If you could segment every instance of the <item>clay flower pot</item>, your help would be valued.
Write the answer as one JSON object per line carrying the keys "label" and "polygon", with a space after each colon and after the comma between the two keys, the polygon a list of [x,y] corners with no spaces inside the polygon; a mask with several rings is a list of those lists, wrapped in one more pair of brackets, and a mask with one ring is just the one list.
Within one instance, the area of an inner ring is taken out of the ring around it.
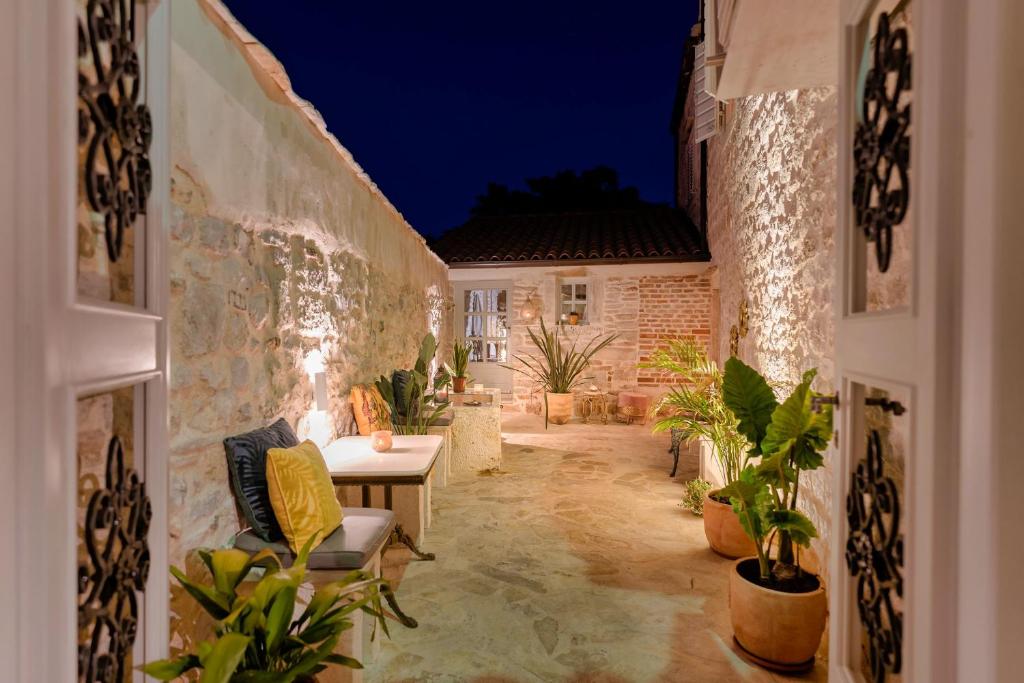
{"label": "clay flower pot", "polygon": [[796,593],[784,592],[764,587],[747,578],[757,579],[758,573],[757,557],[736,560],[730,573],[729,600],[732,625],[736,642],[755,662],[767,668],[783,672],[805,671],[811,668],[825,628],[827,613],[827,597],[819,578],[813,577],[817,587],[805,592]]}
{"label": "clay flower pot", "polygon": [[573,413],[574,395],[571,393],[556,393],[546,392],[547,414],[547,418],[549,422],[560,425],[563,425],[569,422]]}
{"label": "clay flower pot", "polygon": [[466,389],[467,377],[453,377],[452,380],[452,385],[454,393],[464,393]]}
{"label": "clay flower pot", "polygon": [[732,559],[748,556],[756,554],[755,544],[744,531],[738,517],[734,512],[730,504],[719,502],[710,496],[718,493],[717,489],[704,494],[704,512],[703,517],[705,534],[711,548],[717,553],[725,557]]}

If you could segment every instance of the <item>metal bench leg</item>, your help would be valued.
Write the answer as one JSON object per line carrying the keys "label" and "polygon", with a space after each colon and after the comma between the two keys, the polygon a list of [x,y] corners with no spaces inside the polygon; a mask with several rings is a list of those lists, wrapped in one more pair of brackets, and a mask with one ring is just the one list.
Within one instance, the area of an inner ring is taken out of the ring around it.
{"label": "metal bench leg", "polygon": [[381,590],[389,606],[394,613],[399,622],[404,626],[411,628],[417,628],[418,624],[417,620],[405,614],[399,606],[396,598],[389,585],[385,585]]}
{"label": "metal bench leg", "polygon": [[[431,561],[436,559],[435,554],[423,552],[417,547],[412,538],[408,535],[400,524],[396,524],[392,536],[392,543],[405,545],[421,560]],[[389,510],[393,510],[393,493],[391,485],[384,485],[385,509]]]}
{"label": "metal bench leg", "polygon": [[674,458],[673,467],[669,477],[675,477],[677,470],[680,455],[679,452],[679,445],[678,443],[673,446],[672,452]]}

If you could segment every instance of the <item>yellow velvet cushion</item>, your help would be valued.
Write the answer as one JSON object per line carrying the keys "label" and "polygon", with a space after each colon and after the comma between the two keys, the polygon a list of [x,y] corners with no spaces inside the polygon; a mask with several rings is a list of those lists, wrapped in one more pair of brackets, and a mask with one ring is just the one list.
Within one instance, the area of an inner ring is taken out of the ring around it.
{"label": "yellow velvet cushion", "polygon": [[393,429],[390,414],[390,410],[387,403],[375,385],[355,385],[351,391],[351,402],[353,406],[353,411],[360,435],[368,436],[374,431]]}
{"label": "yellow velvet cushion", "polygon": [[318,447],[309,439],[298,445],[290,448],[272,448],[267,451],[267,482],[271,506],[290,547],[297,553],[311,537],[316,536],[312,548],[316,547],[341,524],[343,513],[324,459]]}

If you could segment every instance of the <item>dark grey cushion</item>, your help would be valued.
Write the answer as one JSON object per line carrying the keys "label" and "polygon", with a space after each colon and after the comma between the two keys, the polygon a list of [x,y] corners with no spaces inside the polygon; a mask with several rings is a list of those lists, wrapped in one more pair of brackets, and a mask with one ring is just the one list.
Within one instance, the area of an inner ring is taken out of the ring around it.
{"label": "dark grey cushion", "polygon": [[[311,552],[307,567],[311,569],[358,569],[366,565],[374,555],[379,552],[388,539],[395,525],[394,513],[388,510],[368,508],[343,508],[343,518],[341,526],[332,533],[316,548]],[[255,553],[266,548],[272,550],[286,567],[292,566],[295,556],[285,542],[265,542],[250,530],[239,533],[235,540],[235,547],[250,553]]]}
{"label": "dark grey cushion", "polygon": [[225,439],[224,443],[232,486],[243,514],[255,534],[264,541],[274,541],[284,537],[273,511],[268,494],[266,472],[266,459],[268,448],[288,448],[298,444],[298,439],[285,419],[281,418],[270,426]]}

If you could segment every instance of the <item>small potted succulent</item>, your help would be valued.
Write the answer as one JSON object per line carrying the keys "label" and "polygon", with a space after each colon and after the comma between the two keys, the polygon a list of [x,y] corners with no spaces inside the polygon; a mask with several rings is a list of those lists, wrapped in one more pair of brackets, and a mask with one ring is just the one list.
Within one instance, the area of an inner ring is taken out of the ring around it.
{"label": "small potted succulent", "polygon": [[566,349],[560,339],[559,324],[554,331],[549,331],[541,317],[539,335],[528,328],[529,335],[533,343],[542,354],[538,357],[513,355],[520,365],[504,365],[500,366],[533,379],[545,389],[545,429],[550,421],[560,425],[568,423],[573,414],[574,388],[584,381],[583,371],[588,367],[593,356],[612,342],[618,335],[612,334],[590,340],[578,351],[576,342]]}
{"label": "small potted succulent", "polygon": [[[265,681],[311,683],[330,665],[363,668],[356,659],[334,652],[344,630],[352,627],[351,614],[360,610],[372,616],[387,634],[381,602],[389,590],[387,582],[356,570],[340,580],[320,587],[296,620],[294,614],[299,588],[305,578],[312,537],[289,568],[283,568],[273,551],[264,550],[254,556],[237,549],[198,551],[213,581],[208,585],[192,581],[174,566],[171,571],[187,593],[215,620],[213,640],[199,642],[195,652],[149,663],[139,668],[146,674],[162,682],[176,679],[193,670],[201,670],[203,683],[232,683],[244,681]],[[266,569],[262,579],[243,591],[243,581],[257,566]]]}
{"label": "small potted succulent", "polygon": [[784,672],[811,668],[824,631],[827,612],[827,600],[821,578],[801,568],[799,548],[807,548],[818,533],[813,523],[797,508],[801,474],[824,466],[823,454],[832,436],[832,407],[814,408],[812,384],[817,371],[807,371],[791,394],[780,405],[767,381],[758,372],[734,357],[726,363],[723,391],[724,401],[737,417],[740,431],[748,440],[753,454],[760,456],[758,464],[747,463],[737,479],[720,492],[729,497],[742,526],[755,545],[755,556],[737,560],[730,575],[730,612],[736,642],[759,663]]}
{"label": "small potted succulent", "polygon": [[452,382],[452,388],[455,393],[464,393],[465,391],[468,379],[468,365],[470,353],[470,348],[469,343],[461,343],[456,341],[453,346],[451,364],[445,364],[445,369]]}
{"label": "small potted succulent", "polygon": [[[705,347],[692,338],[669,339],[639,367],[670,372],[683,381],[673,386],[654,407],[654,413],[664,416],[655,423],[654,432],[682,428],[686,442],[703,441],[709,445],[723,482],[727,486],[737,479],[748,458],[747,441],[739,432],[736,417],[725,404],[722,395],[723,376],[716,364],[709,359]],[[702,487],[703,498],[700,507],[703,518],[705,535],[712,550],[725,557],[733,559],[754,554],[754,545],[744,531],[733,510],[728,496],[723,496],[719,487]]]}

